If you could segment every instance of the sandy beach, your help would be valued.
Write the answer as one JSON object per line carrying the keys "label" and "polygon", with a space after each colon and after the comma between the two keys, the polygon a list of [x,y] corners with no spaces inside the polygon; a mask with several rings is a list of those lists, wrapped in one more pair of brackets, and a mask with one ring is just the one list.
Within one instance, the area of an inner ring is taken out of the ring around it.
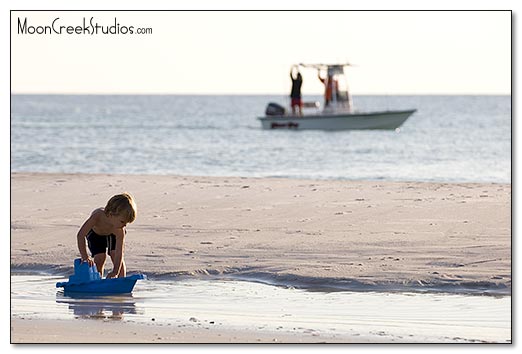
{"label": "sandy beach", "polygon": [[[28,320],[14,319],[11,323],[11,333],[13,341],[17,343],[123,343],[127,342],[152,344],[161,343],[204,343],[227,344],[292,343],[385,343],[384,339],[369,337],[354,337],[350,340],[343,338],[322,337],[309,334],[304,335],[300,334],[282,333],[267,331],[254,332],[222,329],[216,326],[195,326],[191,328],[164,325],[160,324],[138,324],[128,323],[124,325],[119,322],[105,322],[97,321],[95,327],[90,320],[78,320],[74,321],[64,320]],[[86,337],[85,333],[92,334]]]}
{"label": "sandy beach", "polygon": [[[192,177],[174,176],[11,173],[11,270],[38,269],[66,275],[71,272],[73,259],[77,257],[76,232],[95,207],[102,207],[113,194],[128,191],[135,197],[138,205],[138,219],[128,226],[125,259],[129,273],[142,272],[155,280],[175,276],[203,277],[210,276],[233,276],[307,288],[337,288],[360,290],[413,290],[426,289],[463,292],[490,290],[507,295],[511,290],[511,185],[491,183],[450,183],[331,181],[225,177]],[[30,320],[15,319],[11,324],[12,342],[39,342],[53,339],[42,334],[65,324],[43,321],[52,329],[39,333],[31,330]],[[217,342],[234,342],[229,335],[211,329],[171,340],[187,342],[222,336]],[[123,337],[133,343],[132,329],[125,327]],[[259,338],[247,333],[240,342],[254,342]],[[300,337],[288,340],[292,342],[309,341]],[[271,336],[262,335],[262,341],[274,340]],[[72,321],[80,332],[81,321]]]}

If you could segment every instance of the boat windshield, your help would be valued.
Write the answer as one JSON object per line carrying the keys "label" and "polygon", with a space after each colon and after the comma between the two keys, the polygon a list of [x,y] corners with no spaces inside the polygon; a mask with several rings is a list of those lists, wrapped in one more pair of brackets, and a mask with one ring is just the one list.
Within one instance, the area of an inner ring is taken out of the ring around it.
{"label": "boat windshield", "polygon": [[318,71],[319,78],[323,81],[324,87],[324,96],[325,98],[324,111],[329,113],[339,111],[345,112],[348,111],[352,111],[352,100],[349,92],[347,80],[345,73],[345,68],[352,65],[348,63],[344,64],[301,64],[298,65],[305,68],[312,68]]}
{"label": "boat windshield", "polygon": [[351,110],[351,101],[348,89],[347,79],[344,73],[337,73],[333,75],[334,86],[333,84],[332,101],[332,105],[337,106],[334,108],[345,110]]}

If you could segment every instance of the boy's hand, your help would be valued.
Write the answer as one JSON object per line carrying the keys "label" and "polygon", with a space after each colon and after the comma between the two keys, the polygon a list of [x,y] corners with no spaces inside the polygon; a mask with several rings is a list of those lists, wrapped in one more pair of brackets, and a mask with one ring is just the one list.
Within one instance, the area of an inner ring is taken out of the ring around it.
{"label": "boy's hand", "polygon": [[108,273],[106,277],[106,279],[109,279],[114,278],[118,275],[114,272],[115,271]]}
{"label": "boy's hand", "polygon": [[93,266],[94,265],[94,261],[93,258],[92,258],[88,256],[86,259],[83,259],[82,257],[82,263],[85,262],[87,262],[89,266]]}

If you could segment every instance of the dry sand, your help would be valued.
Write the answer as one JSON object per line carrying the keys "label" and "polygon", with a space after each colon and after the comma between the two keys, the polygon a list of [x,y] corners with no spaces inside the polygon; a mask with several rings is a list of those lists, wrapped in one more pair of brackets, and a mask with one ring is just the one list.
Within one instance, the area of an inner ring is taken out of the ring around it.
{"label": "dry sand", "polygon": [[330,181],[226,177],[192,177],[170,176],[13,173],[11,177],[11,265],[13,269],[28,268],[48,269],[66,274],[72,269],[72,260],[77,257],[76,234],[80,226],[95,208],[103,206],[113,194],[127,191],[134,195],[138,205],[138,218],[128,229],[125,258],[129,272],[142,272],[150,276],[173,275],[236,275],[311,287],[344,285],[364,289],[418,289],[424,287],[434,287],[442,289],[479,289],[483,286],[508,294],[511,289],[511,185],[487,183],[460,184],[446,183]]}
{"label": "dry sand", "polygon": [[246,344],[269,343],[385,343],[384,339],[376,337],[340,337],[276,331],[260,331],[256,332],[226,329],[215,326],[188,327],[172,326],[151,323],[147,324],[128,323],[100,321],[94,323],[90,320],[73,320],[13,319],[11,323],[11,337],[13,342],[18,344],[29,343],[142,343],[154,344],[159,343],[229,343],[233,344],[242,343]]}

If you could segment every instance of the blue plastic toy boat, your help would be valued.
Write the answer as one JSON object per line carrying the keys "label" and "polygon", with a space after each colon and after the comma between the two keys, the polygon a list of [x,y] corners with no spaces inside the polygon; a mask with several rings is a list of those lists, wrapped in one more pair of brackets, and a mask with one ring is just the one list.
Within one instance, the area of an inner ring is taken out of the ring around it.
{"label": "blue plastic toy boat", "polygon": [[82,263],[80,259],[75,259],[74,264],[74,268],[75,274],[70,276],[68,282],[60,282],[56,283],[56,288],[63,287],[65,292],[86,293],[109,294],[116,294],[131,293],[137,280],[146,279],[146,276],[142,274],[138,274],[121,278],[102,279],[95,265],[89,266],[87,262]]}

